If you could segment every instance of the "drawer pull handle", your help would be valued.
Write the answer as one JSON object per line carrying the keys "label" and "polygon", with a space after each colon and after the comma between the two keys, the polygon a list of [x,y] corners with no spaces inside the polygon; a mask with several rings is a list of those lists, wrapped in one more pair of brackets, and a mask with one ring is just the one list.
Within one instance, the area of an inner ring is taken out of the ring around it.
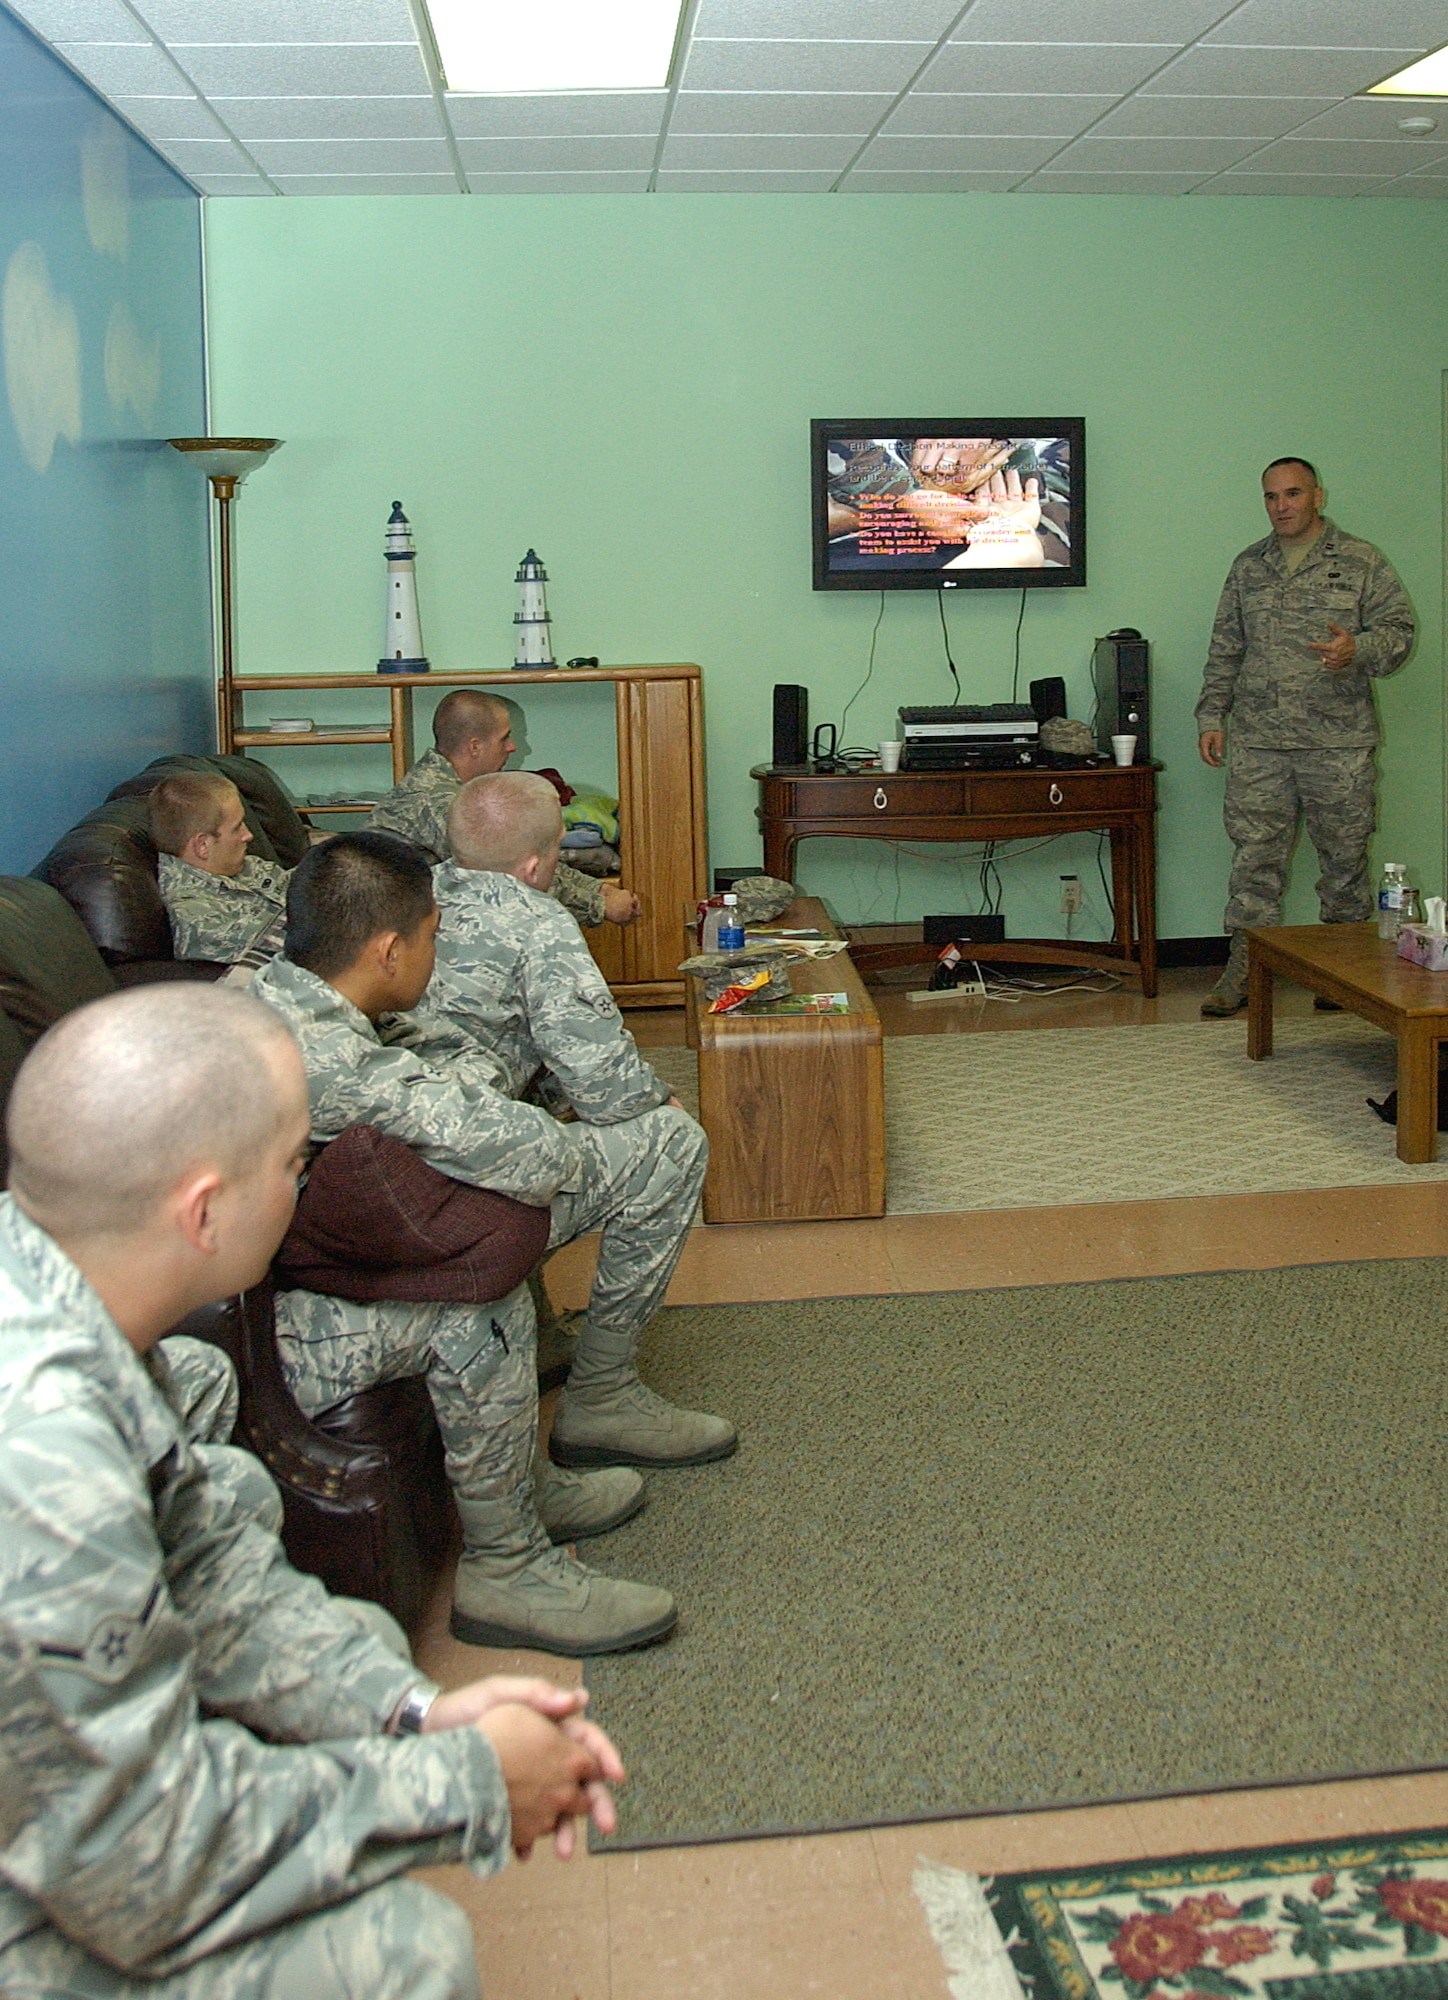
{"label": "drawer pull handle", "polygon": [[874,797],[873,804],[877,810],[885,810],[888,806],[888,797],[883,788],[877,787]]}
{"label": "drawer pull handle", "polygon": [[1051,804],[1056,806],[1063,803],[1064,795],[1059,785],[1053,781],[1050,787],[1048,797]]}

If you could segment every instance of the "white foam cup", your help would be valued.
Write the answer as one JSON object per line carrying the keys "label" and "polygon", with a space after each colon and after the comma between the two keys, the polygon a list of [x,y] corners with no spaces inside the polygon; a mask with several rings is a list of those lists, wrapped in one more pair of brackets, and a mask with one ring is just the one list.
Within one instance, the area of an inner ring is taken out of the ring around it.
{"label": "white foam cup", "polygon": [[878,743],[879,768],[884,773],[895,773],[899,771],[904,744],[898,740],[889,740]]}
{"label": "white foam cup", "polygon": [[1137,739],[1136,735],[1120,734],[1113,734],[1110,739],[1115,763],[1119,766],[1130,766],[1134,761]]}

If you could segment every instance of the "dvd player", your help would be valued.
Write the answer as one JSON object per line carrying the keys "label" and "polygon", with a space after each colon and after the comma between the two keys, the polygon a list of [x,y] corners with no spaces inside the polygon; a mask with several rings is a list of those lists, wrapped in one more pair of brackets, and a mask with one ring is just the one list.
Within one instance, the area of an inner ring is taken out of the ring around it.
{"label": "dvd player", "polygon": [[905,746],[902,765],[907,770],[933,771],[1030,766],[1034,763],[1040,726],[1031,706],[1002,703],[987,705],[960,705],[900,708],[900,737]]}

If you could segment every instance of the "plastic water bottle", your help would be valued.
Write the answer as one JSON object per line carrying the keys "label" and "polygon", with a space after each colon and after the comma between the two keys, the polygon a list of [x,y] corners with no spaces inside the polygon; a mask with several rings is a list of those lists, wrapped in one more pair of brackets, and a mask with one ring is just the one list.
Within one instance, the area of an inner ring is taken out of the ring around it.
{"label": "plastic water bottle", "polygon": [[738,898],[732,894],[725,894],[723,911],[718,932],[718,949],[723,952],[742,951],[746,943],[743,921],[738,909]]}
{"label": "plastic water bottle", "polygon": [[1403,917],[1402,912],[1407,893],[1407,872],[1406,865],[1388,862],[1384,866],[1378,894],[1378,935],[1381,939],[1391,941],[1396,939]]}

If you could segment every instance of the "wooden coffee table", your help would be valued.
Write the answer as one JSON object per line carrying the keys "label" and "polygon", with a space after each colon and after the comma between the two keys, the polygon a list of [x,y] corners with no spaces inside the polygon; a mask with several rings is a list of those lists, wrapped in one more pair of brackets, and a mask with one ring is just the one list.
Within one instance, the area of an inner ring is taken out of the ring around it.
{"label": "wooden coffee table", "polygon": [[1397,1155],[1404,1163],[1428,1163],[1438,1157],[1437,1100],[1439,1043],[1448,1035],[1448,973],[1430,973],[1398,957],[1394,943],[1379,939],[1375,923],[1278,927],[1248,931],[1248,1056],[1257,1061],[1273,1054],[1273,981],[1277,974],[1324,996],[1391,1033],[1398,1044]]}

